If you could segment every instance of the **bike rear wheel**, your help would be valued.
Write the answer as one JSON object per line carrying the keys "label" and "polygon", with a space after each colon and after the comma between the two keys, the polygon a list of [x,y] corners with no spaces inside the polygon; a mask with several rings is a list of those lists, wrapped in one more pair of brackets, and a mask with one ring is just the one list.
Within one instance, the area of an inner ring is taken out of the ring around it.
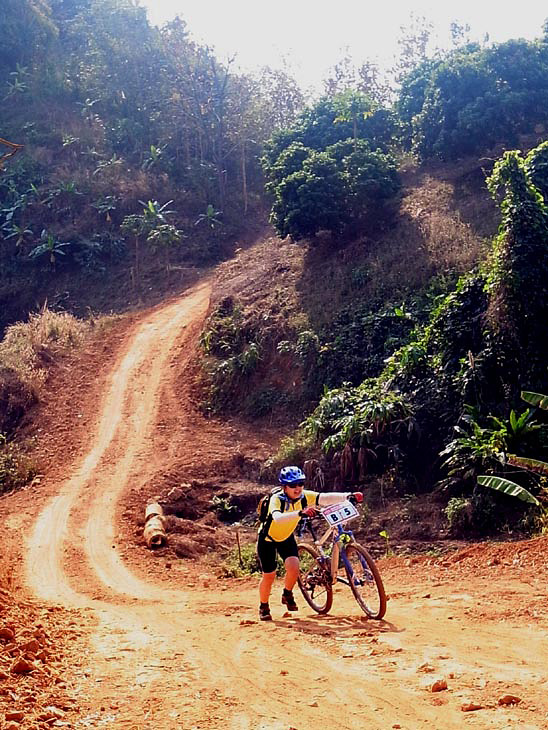
{"label": "bike rear wheel", "polygon": [[366,549],[356,543],[351,543],[345,547],[345,554],[346,560],[343,560],[349,584],[355,598],[360,607],[371,619],[382,619],[386,611],[386,595],[380,573],[373,559]]}
{"label": "bike rear wheel", "polygon": [[312,546],[305,544],[298,544],[299,568],[298,584],[303,596],[312,609],[321,614],[327,613],[331,609],[333,598],[333,591],[330,573],[321,563],[321,557],[319,552]]}

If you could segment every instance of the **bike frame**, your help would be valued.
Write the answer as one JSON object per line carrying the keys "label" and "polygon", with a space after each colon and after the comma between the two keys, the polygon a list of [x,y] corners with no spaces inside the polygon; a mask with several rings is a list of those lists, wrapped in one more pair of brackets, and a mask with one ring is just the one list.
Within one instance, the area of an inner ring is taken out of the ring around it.
{"label": "bike frame", "polygon": [[[353,569],[346,555],[346,550],[345,546],[350,543],[356,543],[352,530],[344,529],[343,525],[328,527],[321,537],[317,538],[314,528],[310,520],[306,523],[303,527],[307,527],[313,538],[313,543],[324,560],[328,558],[323,548],[327,541],[332,540],[332,548],[329,569],[332,584],[339,582],[349,585],[348,579],[338,575],[339,567],[339,558],[341,558],[349,575],[353,575]],[[360,560],[366,569],[367,567],[360,554]]]}

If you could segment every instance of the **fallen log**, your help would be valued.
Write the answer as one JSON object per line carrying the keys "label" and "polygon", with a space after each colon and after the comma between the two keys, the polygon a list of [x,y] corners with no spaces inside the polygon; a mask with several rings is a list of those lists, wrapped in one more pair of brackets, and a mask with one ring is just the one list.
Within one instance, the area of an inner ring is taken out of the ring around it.
{"label": "fallen log", "polygon": [[162,507],[157,503],[150,503],[145,510],[145,515],[144,538],[148,548],[154,548],[163,546],[167,544],[167,535],[165,531],[164,519]]}

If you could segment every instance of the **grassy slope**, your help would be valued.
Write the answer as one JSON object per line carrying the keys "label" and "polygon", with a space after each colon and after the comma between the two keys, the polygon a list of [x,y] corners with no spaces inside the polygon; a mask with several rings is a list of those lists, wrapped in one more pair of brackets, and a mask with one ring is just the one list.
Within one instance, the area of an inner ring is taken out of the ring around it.
{"label": "grassy slope", "polygon": [[369,305],[373,309],[387,302],[403,301],[427,286],[433,277],[441,279],[465,272],[486,255],[490,240],[498,226],[498,212],[485,187],[485,175],[477,159],[451,166],[407,171],[404,175],[405,184],[399,214],[389,229],[342,244],[337,244],[329,237],[318,237],[314,244],[292,244],[273,235],[259,245],[240,251],[235,259],[220,267],[217,282],[217,303],[225,297],[231,296],[241,306],[243,326],[257,330],[264,339],[261,362],[257,371],[243,383],[246,391],[273,386],[282,387],[289,392],[298,390],[301,374],[287,359],[276,353],[276,341],[290,338],[303,330],[312,329],[318,331],[332,322],[342,308]]}
{"label": "grassy slope", "polygon": [[369,303],[373,306],[402,299],[426,286],[432,278],[466,271],[486,254],[490,237],[497,231],[498,213],[488,194],[484,181],[485,175],[477,159],[467,163],[404,172],[404,189],[399,215],[392,226],[373,237],[365,236],[334,252],[327,240],[323,245],[308,250],[306,256],[306,273],[299,285],[302,295],[302,306],[317,326],[329,323],[341,308],[359,303]]}

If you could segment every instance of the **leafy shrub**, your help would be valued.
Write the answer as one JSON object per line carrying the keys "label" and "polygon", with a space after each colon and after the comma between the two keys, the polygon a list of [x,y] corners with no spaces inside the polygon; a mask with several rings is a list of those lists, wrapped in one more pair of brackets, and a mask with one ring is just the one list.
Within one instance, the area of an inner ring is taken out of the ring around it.
{"label": "leafy shrub", "polygon": [[303,464],[306,460],[314,455],[317,450],[315,439],[311,433],[304,428],[299,428],[294,435],[284,437],[281,442],[273,461],[277,465],[281,466],[289,463],[294,464]]}
{"label": "leafy shrub", "polygon": [[403,453],[402,449],[414,433],[414,420],[409,404],[401,394],[382,387],[376,379],[368,379],[355,388],[346,383],[340,388],[326,391],[318,406],[304,422],[302,428],[311,437],[321,442],[324,450],[328,453],[335,451],[340,452],[349,447],[358,460],[361,474],[366,467],[381,470],[390,464],[399,463]]}
{"label": "leafy shrub", "polygon": [[232,355],[240,352],[245,344],[248,332],[244,327],[241,310],[237,304],[231,297],[226,297],[218,306],[210,317],[206,326],[200,336],[200,344],[206,354],[225,359],[227,355]]}
{"label": "leafy shrub", "polygon": [[525,159],[525,169],[530,177],[531,181],[543,197],[545,204],[548,204],[548,140],[541,144],[529,152]]}
{"label": "leafy shrub", "polygon": [[508,419],[504,420],[494,416],[489,416],[484,419],[489,425],[482,426],[478,421],[480,415],[476,409],[468,407],[459,424],[454,427],[456,435],[441,452],[442,466],[448,471],[448,478],[442,482],[446,486],[456,486],[460,489],[466,486],[473,487],[476,482],[478,474],[485,471],[504,470],[506,462],[505,452],[521,450],[529,445],[533,437],[544,430],[541,425],[532,421],[532,414],[529,409],[519,415],[512,410]]}
{"label": "leafy shrub", "polygon": [[[234,578],[261,573],[261,569],[256,550],[255,544],[242,545],[239,553],[237,548],[230,551],[222,566],[222,571],[226,577]],[[284,565],[278,555],[276,572],[278,576],[284,575],[285,571]],[[240,561],[240,553],[241,555],[241,564]]]}
{"label": "leafy shrub", "polygon": [[444,510],[446,516],[452,533],[458,535],[465,534],[470,525],[472,508],[470,499],[463,497],[452,497],[449,501]]}
{"label": "leafy shrub", "polygon": [[[524,486],[502,476],[494,475],[478,476],[478,484],[491,488],[500,493],[514,497],[540,508],[541,514],[545,520],[548,516],[548,509],[545,504],[548,500],[548,491],[546,487],[548,472],[548,462],[508,453],[509,449],[515,452],[517,443],[506,438],[501,447],[504,451],[501,461],[508,472],[508,466],[523,470],[521,474],[523,478],[526,474],[535,487],[535,491],[540,491],[542,502]],[[544,451],[548,451],[548,427],[535,423],[531,423],[531,413],[529,409],[519,418],[512,412],[510,416],[510,423],[512,430],[512,436],[519,436],[533,432],[536,436],[540,435]],[[525,401],[544,410],[548,410],[548,395],[525,391],[521,395]]]}
{"label": "leafy shrub", "polygon": [[386,307],[375,313],[366,308],[348,309],[340,313],[328,330],[322,334],[322,343],[316,369],[312,374],[319,384],[335,387],[346,381],[356,385],[366,378],[378,376],[384,367],[387,357],[393,353],[396,348],[408,339],[414,324],[410,317],[399,316],[392,307]]}
{"label": "leafy shrub", "polygon": [[386,151],[392,146],[396,136],[397,122],[395,115],[373,102],[365,95],[358,92],[347,92],[330,97],[324,97],[314,104],[306,108],[297,118],[292,126],[275,132],[265,146],[263,165],[270,177],[270,170],[274,167],[284,151],[294,145],[319,151],[349,138],[363,140],[369,143],[371,148]]}
{"label": "leafy shrub", "polygon": [[251,394],[246,400],[244,406],[245,410],[251,417],[260,418],[267,416],[280,409],[288,408],[292,402],[290,395],[274,387],[267,387]]}
{"label": "leafy shrub", "polygon": [[230,497],[223,497],[215,494],[211,500],[211,504],[219,519],[224,522],[230,522],[235,520],[239,513],[238,505],[233,504]]}
{"label": "leafy shrub", "polygon": [[262,351],[259,342],[253,338],[257,336],[254,324],[244,322],[241,308],[229,297],[220,303],[211,316],[200,336],[200,344],[207,357],[203,364],[205,377],[206,397],[202,407],[209,412],[219,412],[233,404],[234,397],[242,385],[258,368],[262,358]]}
{"label": "leafy shrub", "polygon": [[[325,152],[335,159],[343,177],[345,193],[345,210],[348,217],[354,222],[380,222],[386,217],[383,210],[388,203],[394,200],[401,187],[401,185],[394,158],[390,155],[377,150],[372,150],[366,141],[347,139],[327,148]],[[351,221],[345,221],[346,226]]]}
{"label": "leafy shrub", "polygon": [[286,176],[274,189],[274,200],[270,219],[282,239],[289,236],[295,241],[307,237],[313,236],[321,230],[326,230],[336,233],[342,229],[345,210],[345,195],[344,182],[335,162],[328,154],[311,150],[303,163],[301,169]]}
{"label": "leafy shrub", "polygon": [[[548,355],[548,345],[545,335],[545,323],[548,317],[548,300],[546,283],[548,279],[548,248],[546,244],[548,233],[548,209],[539,191],[532,182],[527,163],[517,151],[507,152],[496,164],[487,182],[489,190],[495,198],[502,190],[503,198],[501,203],[502,223],[494,246],[487,283],[490,301],[487,317],[501,366],[501,379],[514,404],[519,400],[520,391],[532,383],[542,391],[548,390],[548,372],[546,366]],[[535,158],[535,151],[531,151],[529,162]]]}
{"label": "leafy shrub", "polygon": [[277,177],[269,182],[266,189],[274,195],[271,216],[271,221],[282,238],[289,236],[294,240],[313,236],[321,230],[337,233],[358,222],[378,222],[383,219],[383,209],[388,202],[393,200],[400,188],[400,184],[394,161],[389,155],[371,150],[366,142],[347,140],[320,152],[311,149],[298,170],[291,172],[296,162],[293,156],[287,173],[281,180],[281,164],[277,165],[272,173]]}
{"label": "leafy shrub", "polygon": [[127,254],[126,244],[124,240],[107,231],[84,238],[81,238],[74,242],[71,251],[73,260],[82,268],[90,272],[102,274],[106,272],[109,263],[121,261]]}

